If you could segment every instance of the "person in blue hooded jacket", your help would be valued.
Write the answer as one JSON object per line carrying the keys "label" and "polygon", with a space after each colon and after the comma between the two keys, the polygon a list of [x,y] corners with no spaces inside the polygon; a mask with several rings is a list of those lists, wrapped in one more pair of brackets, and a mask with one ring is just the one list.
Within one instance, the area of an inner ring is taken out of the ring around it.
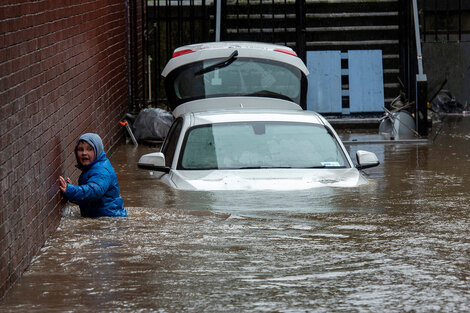
{"label": "person in blue hooded jacket", "polygon": [[78,181],[78,185],[73,185],[69,179],[65,180],[61,175],[59,178],[59,188],[67,200],[79,205],[82,217],[92,217],[115,216],[126,217],[127,213],[123,205],[123,200],[121,197],[117,177],[113,168],[104,151],[102,140],[97,134],[91,133],[85,133],[78,140],[75,149],[75,154],[77,161],[77,167],[82,171]]}

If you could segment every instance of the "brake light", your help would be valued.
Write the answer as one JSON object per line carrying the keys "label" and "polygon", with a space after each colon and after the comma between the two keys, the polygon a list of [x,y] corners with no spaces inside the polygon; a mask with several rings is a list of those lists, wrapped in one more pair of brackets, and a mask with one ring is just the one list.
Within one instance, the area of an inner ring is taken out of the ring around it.
{"label": "brake light", "polygon": [[294,56],[298,57],[297,56],[297,54],[292,50],[286,49],[275,49],[276,52],[279,52]]}
{"label": "brake light", "polygon": [[176,51],[174,52],[172,57],[176,57],[187,54],[195,52],[194,50],[190,49],[183,49],[185,50]]}

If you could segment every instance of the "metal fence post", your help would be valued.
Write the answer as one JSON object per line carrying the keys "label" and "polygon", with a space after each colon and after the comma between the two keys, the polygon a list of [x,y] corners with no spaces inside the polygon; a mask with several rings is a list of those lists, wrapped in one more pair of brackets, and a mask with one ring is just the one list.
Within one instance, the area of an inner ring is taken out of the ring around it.
{"label": "metal fence post", "polygon": [[409,15],[411,11],[409,1],[405,0],[400,0],[399,11],[400,11],[399,16],[399,44],[400,42],[399,48],[400,58],[399,56],[400,64],[400,72],[399,77],[401,81],[403,89],[403,92],[407,93],[408,97],[410,96],[410,69],[410,55],[411,51],[410,44],[411,46],[410,37],[410,17]]}
{"label": "metal fence post", "polygon": [[416,122],[417,132],[422,136],[427,136],[428,132],[427,119],[428,119],[427,112],[427,84],[428,86],[427,78],[425,74],[417,74],[416,77]]}
{"label": "metal fence post", "polygon": [[226,4],[226,0],[216,0],[215,5],[215,15],[216,13],[215,22],[215,41],[221,41],[225,40],[225,18]]}
{"label": "metal fence post", "polygon": [[221,40],[221,4],[222,0],[216,0],[216,8],[215,27],[215,41],[217,41],[217,42]]}
{"label": "metal fence post", "polygon": [[296,42],[296,52],[299,58],[306,62],[306,17],[305,0],[295,0],[296,10],[296,33],[297,37]]}
{"label": "metal fence post", "polygon": [[416,126],[418,133],[422,136],[427,136],[427,78],[423,70],[422,57],[421,42],[419,26],[419,21],[417,1],[413,0],[412,3],[414,27],[415,41],[416,54],[415,55],[416,59],[414,60],[417,64],[414,65],[415,69],[417,66],[416,85],[416,116],[415,118],[416,122]]}

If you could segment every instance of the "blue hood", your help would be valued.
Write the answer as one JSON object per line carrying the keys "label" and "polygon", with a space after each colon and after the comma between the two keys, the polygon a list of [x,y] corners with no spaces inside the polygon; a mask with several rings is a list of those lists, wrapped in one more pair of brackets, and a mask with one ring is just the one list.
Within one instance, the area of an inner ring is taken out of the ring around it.
{"label": "blue hood", "polygon": [[77,166],[79,169],[83,169],[83,167],[80,163],[78,159],[77,152],[80,141],[84,141],[88,143],[89,145],[93,147],[95,155],[95,158],[92,163],[90,163],[87,167],[91,166],[93,164],[98,160],[102,153],[104,153],[104,149],[102,141],[99,135],[98,135],[94,133],[88,133],[81,135],[79,139],[77,140],[75,148],[75,154],[77,161]]}

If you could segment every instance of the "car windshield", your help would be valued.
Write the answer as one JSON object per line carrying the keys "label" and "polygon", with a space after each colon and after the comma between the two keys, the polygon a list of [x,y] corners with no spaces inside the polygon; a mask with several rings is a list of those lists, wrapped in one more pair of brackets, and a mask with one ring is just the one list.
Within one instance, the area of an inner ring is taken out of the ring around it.
{"label": "car windshield", "polygon": [[225,59],[219,58],[192,63],[176,71],[173,78],[169,80],[174,83],[170,88],[174,94],[175,100],[180,103],[190,100],[220,96],[254,96],[277,97],[299,103],[300,99],[302,72],[293,66],[280,62],[275,61],[251,58],[239,58],[234,55]]}
{"label": "car windshield", "polygon": [[243,122],[241,123],[222,123],[197,126],[189,130],[186,135],[179,164],[180,169],[194,170],[213,169],[240,169],[263,168],[339,168],[350,167],[337,141],[325,126],[306,123],[272,122]]}

